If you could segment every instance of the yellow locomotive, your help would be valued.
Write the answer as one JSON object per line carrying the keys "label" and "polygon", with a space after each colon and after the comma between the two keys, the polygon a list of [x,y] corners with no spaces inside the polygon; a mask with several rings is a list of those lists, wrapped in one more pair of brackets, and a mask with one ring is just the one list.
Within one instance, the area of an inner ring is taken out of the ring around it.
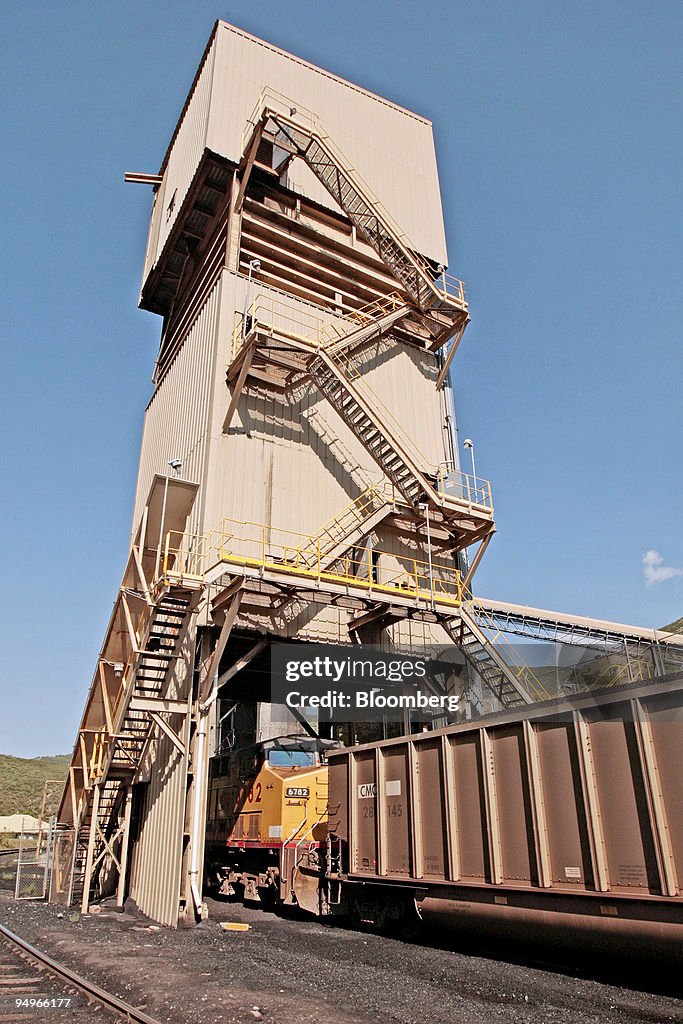
{"label": "yellow locomotive", "polygon": [[328,773],[321,741],[297,737],[283,737],[258,744],[212,759],[209,780],[205,866],[205,881],[209,891],[223,895],[242,894],[246,900],[294,903],[292,887],[294,873],[300,859],[315,860],[316,852],[327,837],[328,798]]}

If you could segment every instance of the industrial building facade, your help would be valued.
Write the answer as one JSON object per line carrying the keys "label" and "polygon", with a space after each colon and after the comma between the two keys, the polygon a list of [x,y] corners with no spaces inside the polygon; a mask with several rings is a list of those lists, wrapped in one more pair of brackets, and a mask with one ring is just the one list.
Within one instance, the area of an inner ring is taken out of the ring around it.
{"label": "industrial building facade", "polygon": [[[145,914],[169,926],[201,916],[208,761],[225,746],[312,728],[269,700],[269,645],[276,640],[349,645],[367,643],[418,654],[434,644],[460,648],[463,662],[443,684],[461,696],[461,714],[523,706],[552,696],[529,670],[488,642],[507,628],[525,635],[594,637],[631,644],[625,670],[630,680],[645,678],[658,638],[652,632],[473,601],[471,580],[495,528],[490,485],[460,468],[448,372],[470,317],[463,284],[449,275],[432,128],[428,121],[220,21],[215,26],[159,174],[129,176],[153,186],[154,201],[139,304],[163,317],[162,337],[143,432],[130,553],[85,708],[59,818],[76,831],[67,898],[86,909],[95,891],[130,895]],[[360,738],[349,728],[338,737],[350,744]]]}

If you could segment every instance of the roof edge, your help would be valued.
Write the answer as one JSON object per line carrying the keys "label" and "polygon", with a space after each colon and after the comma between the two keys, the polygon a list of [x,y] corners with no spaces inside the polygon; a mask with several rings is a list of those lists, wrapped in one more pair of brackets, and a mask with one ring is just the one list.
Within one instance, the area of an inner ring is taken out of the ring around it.
{"label": "roof edge", "polygon": [[223,28],[289,59],[357,92],[374,100],[427,126],[432,127],[432,120],[409,109],[298,56],[270,42],[252,34],[222,19],[218,19],[214,24],[200,61],[161,164],[158,174],[164,174],[181,125],[219,29]]}
{"label": "roof edge", "polygon": [[214,27],[213,37],[219,27],[225,28],[244,38],[263,46],[301,65],[319,73],[332,80],[348,87],[428,126],[432,125],[432,120],[424,116],[336,74],[280,47],[248,32],[220,18]]}

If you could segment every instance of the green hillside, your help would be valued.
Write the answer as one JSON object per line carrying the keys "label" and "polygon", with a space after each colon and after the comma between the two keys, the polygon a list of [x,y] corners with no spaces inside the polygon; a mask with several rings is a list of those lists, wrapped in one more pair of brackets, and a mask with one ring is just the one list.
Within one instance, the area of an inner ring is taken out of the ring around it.
{"label": "green hillside", "polygon": [[[65,779],[70,761],[70,755],[62,755],[25,759],[0,754],[0,815],[7,815],[15,813],[24,813],[38,816],[41,808],[44,784],[47,779]],[[54,806],[48,809],[48,813],[57,810]]]}

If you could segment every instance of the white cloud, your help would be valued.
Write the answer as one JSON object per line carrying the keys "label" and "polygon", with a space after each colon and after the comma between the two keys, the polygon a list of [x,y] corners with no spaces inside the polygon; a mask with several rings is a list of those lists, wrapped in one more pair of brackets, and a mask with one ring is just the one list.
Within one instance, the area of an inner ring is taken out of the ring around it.
{"label": "white cloud", "polygon": [[646,586],[652,586],[656,584],[664,582],[674,577],[683,576],[683,568],[679,568],[664,565],[664,560],[662,555],[655,549],[649,549],[642,557],[644,578]]}

